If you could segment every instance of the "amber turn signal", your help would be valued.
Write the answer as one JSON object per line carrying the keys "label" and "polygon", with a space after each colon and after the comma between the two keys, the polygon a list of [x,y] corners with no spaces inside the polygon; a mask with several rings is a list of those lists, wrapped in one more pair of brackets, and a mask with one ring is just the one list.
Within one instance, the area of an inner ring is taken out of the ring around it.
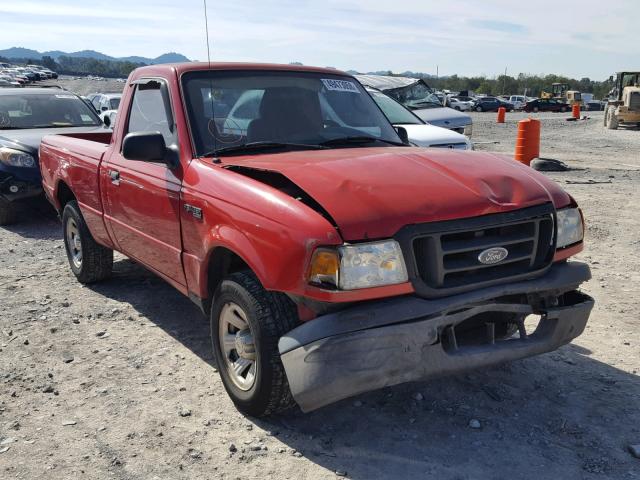
{"label": "amber turn signal", "polygon": [[338,254],[336,251],[325,249],[319,249],[314,252],[311,263],[309,275],[309,282],[311,283],[320,285],[325,284],[330,284],[336,287],[338,286],[338,275],[340,262]]}

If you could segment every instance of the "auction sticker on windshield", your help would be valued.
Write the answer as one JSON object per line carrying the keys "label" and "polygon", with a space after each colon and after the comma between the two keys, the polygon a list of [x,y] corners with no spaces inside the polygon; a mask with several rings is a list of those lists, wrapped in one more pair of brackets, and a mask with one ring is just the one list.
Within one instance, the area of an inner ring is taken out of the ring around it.
{"label": "auction sticker on windshield", "polygon": [[360,92],[354,83],[350,81],[345,80],[329,79],[321,79],[323,83],[328,90],[337,91],[356,93],[360,93]]}

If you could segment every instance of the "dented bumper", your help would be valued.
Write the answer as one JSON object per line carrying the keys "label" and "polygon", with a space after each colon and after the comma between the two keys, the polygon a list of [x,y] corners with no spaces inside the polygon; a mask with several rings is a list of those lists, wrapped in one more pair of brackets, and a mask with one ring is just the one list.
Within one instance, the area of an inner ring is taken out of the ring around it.
{"label": "dented bumper", "polygon": [[[317,318],[291,331],[280,339],[279,349],[293,396],[303,411],[310,411],[357,394],[406,382],[423,380],[531,356],[557,349],[582,333],[594,304],[592,298],[576,290],[580,284],[590,279],[590,270],[586,264],[573,262],[556,264],[541,278],[492,287],[429,301],[412,295],[362,304]],[[455,328],[466,321],[490,312],[540,315],[540,320],[534,332],[525,332],[522,324],[519,337],[499,341],[477,342],[460,345],[455,341]]]}

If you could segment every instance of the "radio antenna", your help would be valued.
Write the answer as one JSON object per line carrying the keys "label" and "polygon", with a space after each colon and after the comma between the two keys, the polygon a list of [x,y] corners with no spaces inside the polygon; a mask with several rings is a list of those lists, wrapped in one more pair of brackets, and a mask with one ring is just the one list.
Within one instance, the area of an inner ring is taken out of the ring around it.
{"label": "radio antenna", "polygon": [[207,129],[211,135],[213,140],[213,152],[214,152],[212,161],[215,163],[221,163],[221,162],[216,153],[217,149],[217,139],[216,135],[217,131],[217,127],[215,123],[214,103],[213,92],[213,82],[211,76],[211,67],[210,44],[207,9],[207,1],[203,0],[205,21],[205,26],[207,50],[207,57],[209,70],[210,88],[209,94],[211,106],[211,113],[212,117]]}
{"label": "radio antenna", "polygon": [[207,56],[208,60],[209,68],[211,68],[210,45],[210,43],[208,26],[207,5],[206,0],[203,0],[204,7],[205,23],[206,38],[207,50]]}

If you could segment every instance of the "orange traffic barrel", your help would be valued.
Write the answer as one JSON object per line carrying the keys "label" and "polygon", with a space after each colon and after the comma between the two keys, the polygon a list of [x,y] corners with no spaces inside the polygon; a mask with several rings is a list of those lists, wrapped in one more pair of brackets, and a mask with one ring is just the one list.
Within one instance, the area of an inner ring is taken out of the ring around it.
{"label": "orange traffic barrel", "polygon": [[518,131],[514,158],[517,161],[529,166],[532,159],[539,157],[540,151],[540,134],[541,124],[539,120],[529,118],[518,122]]}
{"label": "orange traffic barrel", "polygon": [[581,114],[580,113],[580,105],[578,104],[573,104],[572,109],[572,115],[574,119],[580,119]]}
{"label": "orange traffic barrel", "polygon": [[504,107],[500,107],[498,108],[497,119],[497,123],[505,123],[506,108]]}

